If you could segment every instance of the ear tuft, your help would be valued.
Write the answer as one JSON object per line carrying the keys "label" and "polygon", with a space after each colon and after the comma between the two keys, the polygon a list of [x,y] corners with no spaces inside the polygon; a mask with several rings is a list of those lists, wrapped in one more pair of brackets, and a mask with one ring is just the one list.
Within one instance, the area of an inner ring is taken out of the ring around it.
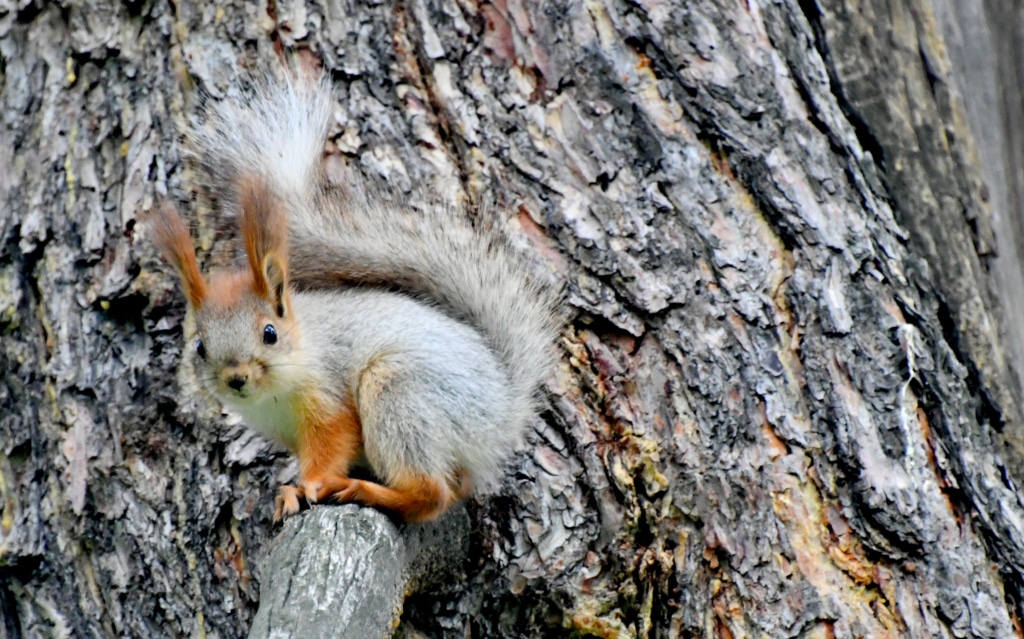
{"label": "ear tuft", "polygon": [[184,292],[190,305],[198,311],[209,291],[197,264],[194,247],[186,224],[170,203],[164,203],[156,213],[149,218],[155,243],[165,259],[173,265],[179,274]]}
{"label": "ear tuft", "polygon": [[287,306],[287,219],[278,198],[264,179],[256,176],[248,176],[240,182],[241,230],[251,270],[254,277],[254,292],[272,304],[280,317],[284,317]]}

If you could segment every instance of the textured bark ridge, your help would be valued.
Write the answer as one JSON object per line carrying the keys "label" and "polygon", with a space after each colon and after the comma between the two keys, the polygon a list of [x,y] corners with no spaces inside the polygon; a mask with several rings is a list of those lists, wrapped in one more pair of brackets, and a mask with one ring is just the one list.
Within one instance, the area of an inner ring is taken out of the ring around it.
{"label": "textured bark ridge", "polygon": [[[939,0],[686,2],[409,0],[375,3],[305,1],[196,3],[0,0],[0,616],[2,637],[242,637],[270,626],[258,600],[288,601],[275,587],[317,573],[344,583],[388,583],[373,609],[388,618],[403,598],[400,632],[409,637],[1019,637],[1024,563],[1020,391],[1003,348],[997,290],[1009,310],[1022,302],[1012,283],[1015,245],[1019,186],[985,186],[982,175],[1017,176],[1016,152],[988,153],[976,100],[961,101],[955,83],[971,73],[943,45],[952,23],[1002,34],[979,64],[998,65],[1018,8],[993,0],[973,14]],[[344,162],[402,188],[421,182],[452,192],[509,227],[568,289],[562,363],[549,382],[551,402],[498,495],[469,504],[462,563],[436,559],[394,595],[401,554],[420,556],[374,512],[315,508],[278,531],[269,522],[276,485],[296,475],[289,457],[196,395],[187,371],[178,372],[184,308],[172,274],[157,258],[141,219],[162,197],[177,200],[194,216],[203,264],[221,263],[233,250],[231,232],[197,201],[177,144],[176,126],[203,100],[223,97],[242,68],[274,62],[279,51],[322,62],[334,82],[337,103],[327,162]],[[318,542],[351,533],[352,552],[304,554],[303,534]],[[320,591],[324,609],[377,596],[357,587]],[[1011,309],[1005,326],[1011,347],[1024,343]],[[321,618],[319,609],[287,611],[294,618]]]}

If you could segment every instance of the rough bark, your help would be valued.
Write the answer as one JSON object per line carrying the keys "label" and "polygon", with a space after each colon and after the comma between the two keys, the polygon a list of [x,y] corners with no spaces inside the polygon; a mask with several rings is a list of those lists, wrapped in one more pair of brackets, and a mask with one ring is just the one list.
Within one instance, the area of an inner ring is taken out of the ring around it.
{"label": "rough bark", "polygon": [[[259,594],[281,571],[269,558],[273,489],[296,474],[287,456],[190,392],[190,380],[177,377],[183,301],[137,221],[161,196],[192,202],[190,174],[178,155],[175,124],[194,109],[200,87],[215,99],[231,89],[238,70],[287,50],[322,60],[334,80],[338,105],[328,161],[349,163],[405,189],[414,181],[456,188],[469,203],[499,201],[511,227],[568,285],[563,362],[550,383],[551,405],[497,496],[471,504],[466,563],[446,580],[406,583],[402,632],[439,637],[745,637],[1005,637],[1019,635],[1024,548],[1019,384],[1004,355],[999,298],[1011,319],[1021,299],[1009,279],[1019,234],[1019,146],[989,153],[985,116],[956,90],[971,93],[973,64],[993,66],[1007,128],[1020,122],[1008,84],[1022,72],[1002,57],[1016,46],[1004,25],[1021,18],[1012,3],[993,0],[977,15],[940,0],[842,0],[505,2],[422,0],[374,4],[309,1],[187,3],[0,0],[0,373],[0,631],[9,636],[245,636],[255,624]],[[1002,34],[970,64],[946,55],[952,24]],[[207,265],[222,260],[233,240],[208,212],[193,205]],[[277,552],[296,551],[288,536],[326,515],[318,508],[286,527]],[[1024,342],[1015,326],[1006,336],[1013,349]],[[377,516],[360,512],[349,522],[357,527]],[[336,508],[325,516],[337,522],[352,512]]]}

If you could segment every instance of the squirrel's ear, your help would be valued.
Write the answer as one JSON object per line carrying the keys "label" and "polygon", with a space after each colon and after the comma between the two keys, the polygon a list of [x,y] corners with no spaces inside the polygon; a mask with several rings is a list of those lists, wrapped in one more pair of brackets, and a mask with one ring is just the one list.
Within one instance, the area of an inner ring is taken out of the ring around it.
{"label": "squirrel's ear", "polygon": [[258,177],[243,178],[240,184],[241,229],[255,284],[255,293],[271,303],[280,317],[284,317],[287,307],[286,293],[287,273],[287,221],[279,201],[266,182]]}
{"label": "squirrel's ear", "polygon": [[154,237],[154,241],[161,253],[178,271],[186,297],[191,306],[197,310],[201,307],[208,291],[205,281],[201,274],[196,260],[194,247],[186,224],[171,204],[165,203],[158,212],[149,218]]}

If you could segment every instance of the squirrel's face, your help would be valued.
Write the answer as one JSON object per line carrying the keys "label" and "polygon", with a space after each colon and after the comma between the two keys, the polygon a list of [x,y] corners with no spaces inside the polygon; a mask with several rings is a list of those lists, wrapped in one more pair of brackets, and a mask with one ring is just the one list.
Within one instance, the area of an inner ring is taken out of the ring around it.
{"label": "squirrel's face", "polygon": [[267,395],[287,391],[285,387],[294,376],[296,361],[300,349],[298,328],[291,316],[286,299],[276,308],[271,302],[253,293],[246,282],[248,273],[221,276],[211,282],[210,301],[195,313],[197,335],[191,346],[198,374],[204,385],[224,400],[234,403],[259,400]]}
{"label": "squirrel's face", "polygon": [[241,202],[240,229],[250,269],[218,275],[208,281],[200,272],[187,226],[171,205],[165,204],[153,220],[154,239],[161,251],[177,270],[197,328],[197,340],[188,346],[196,359],[196,367],[203,385],[228,402],[250,402],[293,389],[302,357],[298,329],[292,316],[287,277],[287,218],[273,190],[260,178],[251,176],[240,186]]}

